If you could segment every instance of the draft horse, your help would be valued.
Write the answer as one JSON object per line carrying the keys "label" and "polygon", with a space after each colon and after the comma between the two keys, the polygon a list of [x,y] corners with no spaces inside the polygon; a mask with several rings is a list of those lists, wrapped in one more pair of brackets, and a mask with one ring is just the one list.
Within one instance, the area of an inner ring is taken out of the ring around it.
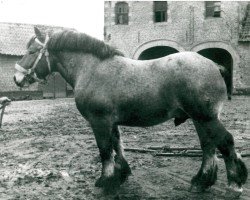
{"label": "draft horse", "polygon": [[198,172],[191,180],[192,187],[200,191],[204,191],[215,183],[217,176],[217,167],[215,151],[217,147],[223,156],[225,162],[229,187],[231,191],[241,194],[242,186],[247,181],[247,170],[240,155],[235,150],[233,137],[224,127],[219,119],[223,104],[227,97],[226,86],[218,67],[214,62],[194,52],[185,52],[177,53],[158,59],[144,61],[134,60],[125,57],[115,48],[85,34],[70,30],[67,30],[46,34],[35,28],[35,35],[27,45],[27,53],[15,66],[16,70],[14,81],[18,86],[22,87],[44,79],[52,72],[59,72],[70,85],[74,88],[75,100],[77,108],[81,114],[91,125],[99,149],[102,165],[101,177],[96,181],[96,187],[116,187],[125,181],[131,172],[124,155],[118,125],[143,127],[155,125],[175,117],[175,125],[183,123],[186,119],[191,118],[198,134],[203,154],[202,164]]}

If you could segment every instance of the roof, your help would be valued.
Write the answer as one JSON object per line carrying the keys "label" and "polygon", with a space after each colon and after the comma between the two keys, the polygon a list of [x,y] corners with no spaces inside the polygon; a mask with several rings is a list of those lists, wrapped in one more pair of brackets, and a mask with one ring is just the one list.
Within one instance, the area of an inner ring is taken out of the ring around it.
{"label": "roof", "polygon": [[240,33],[240,36],[239,41],[250,41],[250,3],[248,3],[246,13],[246,17],[244,21],[243,20],[243,25],[242,29]]}
{"label": "roof", "polygon": [[0,23],[0,54],[10,55],[21,56],[25,54],[26,50],[26,45],[30,39],[31,37],[35,35],[34,30],[35,26],[43,30],[61,30],[64,28],[62,27],[51,26],[41,25],[26,24],[14,23]]}

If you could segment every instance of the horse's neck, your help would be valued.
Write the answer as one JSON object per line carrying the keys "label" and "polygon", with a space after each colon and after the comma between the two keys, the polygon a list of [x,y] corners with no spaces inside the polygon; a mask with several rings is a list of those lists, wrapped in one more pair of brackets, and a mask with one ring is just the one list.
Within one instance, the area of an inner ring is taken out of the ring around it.
{"label": "horse's neck", "polygon": [[[55,55],[57,60],[56,69],[69,84],[70,84],[74,89],[77,81],[78,81],[79,77],[82,78],[87,84],[91,72],[99,62],[99,59],[90,54],[85,54],[77,52],[60,52]],[[84,83],[85,82],[81,83],[84,84]]]}

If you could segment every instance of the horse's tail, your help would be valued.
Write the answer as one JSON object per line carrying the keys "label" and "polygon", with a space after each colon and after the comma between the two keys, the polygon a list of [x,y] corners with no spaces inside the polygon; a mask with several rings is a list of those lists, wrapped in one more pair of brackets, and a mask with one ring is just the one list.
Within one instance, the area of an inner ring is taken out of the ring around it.
{"label": "horse's tail", "polygon": [[224,66],[217,64],[218,67],[223,78],[224,77],[225,77],[227,73],[227,70]]}
{"label": "horse's tail", "polygon": [[[227,68],[221,65],[217,64],[217,65],[222,76],[224,80],[227,87],[229,87],[227,86],[226,77],[228,76],[228,72],[229,73]],[[231,100],[231,91],[228,90],[228,88],[227,88],[227,92],[228,100]]]}

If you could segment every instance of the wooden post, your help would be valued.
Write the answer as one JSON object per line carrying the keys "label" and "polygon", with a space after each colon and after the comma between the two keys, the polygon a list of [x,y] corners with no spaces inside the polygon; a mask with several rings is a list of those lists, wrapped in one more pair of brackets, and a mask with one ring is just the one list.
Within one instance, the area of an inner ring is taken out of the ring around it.
{"label": "wooden post", "polygon": [[2,125],[2,121],[5,109],[6,105],[3,105],[1,109],[3,110],[1,110],[0,121],[0,129]]}
{"label": "wooden post", "polygon": [[138,148],[124,148],[124,151],[136,152],[145,153],[152,153],[156,151],[154,150],[146,149]]}

